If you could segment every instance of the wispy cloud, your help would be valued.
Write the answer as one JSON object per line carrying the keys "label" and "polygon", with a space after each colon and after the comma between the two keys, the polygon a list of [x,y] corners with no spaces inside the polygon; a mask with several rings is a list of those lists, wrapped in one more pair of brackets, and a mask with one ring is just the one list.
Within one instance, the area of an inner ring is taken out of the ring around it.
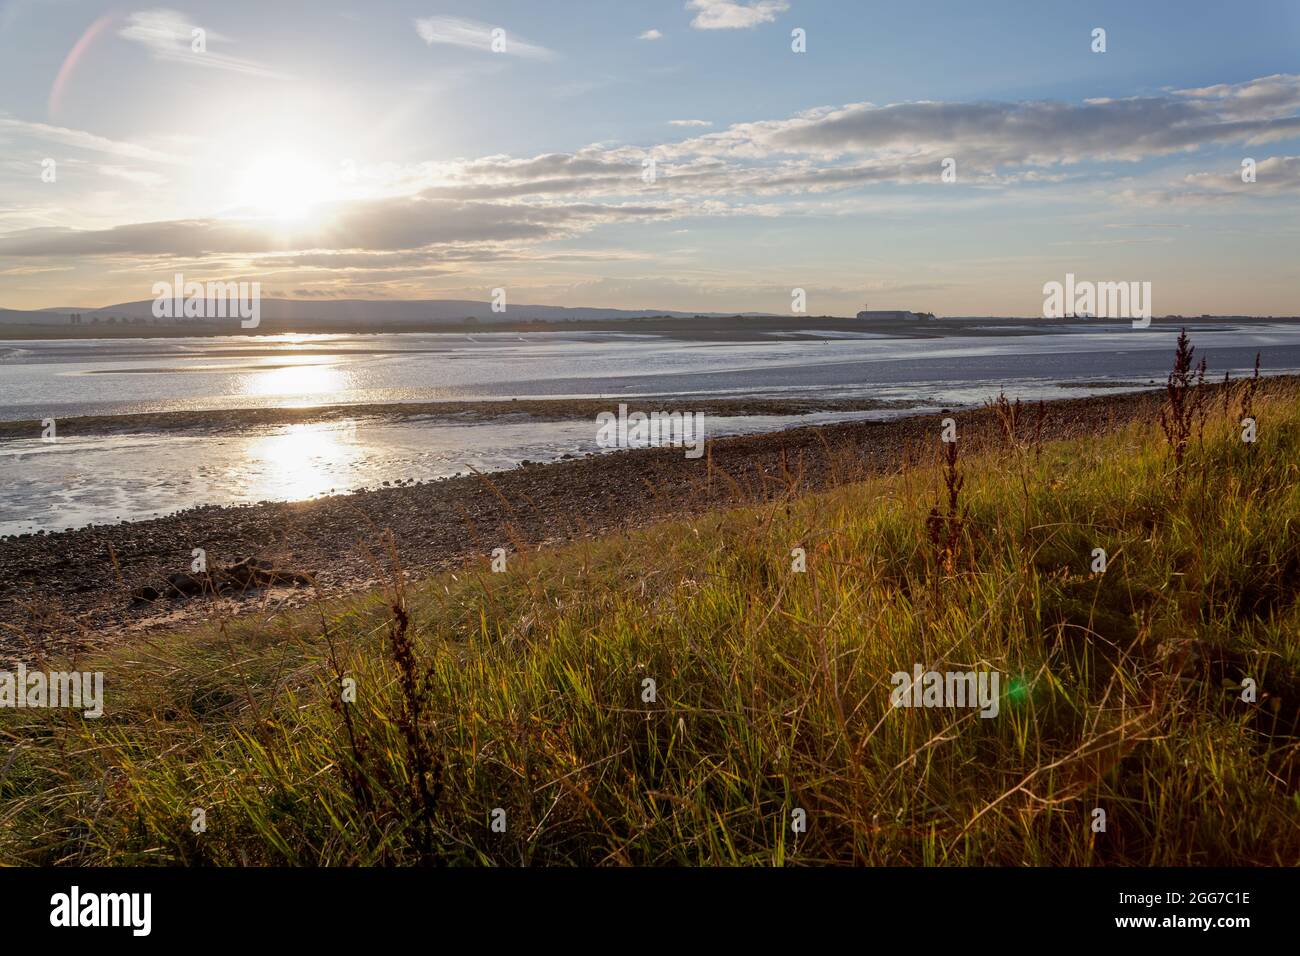
{"label": "wispy cloud", "polygon": [[194,219],[136,223],[89,231],[58,227],[21,230],[0,236],[0,256],[158,256],[200,258],[221,255],[309,250],[396,251],[468,244],[492,244],[567,238],[602,224],[670,217],[685,210],[683,204],[605,203],[539,204],[468,202],[412,196],[338,203],[325,209],[320,223],[295,229],[268,229],[262,221],[235,219]]}
{"label": "wispy cloud", "polygon": [[172,164],[182,162],[179,158],[144,146],[113,140],[84,131],[40,123],[23,121],[0,114],[0,132],[9,131],[21,135],[78,149],[82,149],[125,158],[152,162]]}
{"label": "wispy cloud", "polygon": [[721,156],[759,158],[783,154],[829,159],[857,153],[880,165],[953,156],[965,169],[1007,166],[1044,166],[1092,161],[1135,161],[1221,143],[1265,143],[1300,136],[1300,84],[1287,84],[1288,77],[1269,77],[1247,82],[1157,96],[1089,100],[1079,103],[1044,100],[1001,102],[906,102],[881,106],[865,103],[820,107],[786,119],[737,124],[668,149],[674,152]]}
{"label": "wispy cloud", "polygon": [[1190,100],[1202,106],[1210,106],[1227,118],[1276,116],[1284,116],[1294,112],[1300,102],[1300,74],[1275,74],[1238,84],[1217,84],[1212,86],[1174,91],[1173,95]]}
{"label": "wispy cloud", "polygon": [[[1114,161],[1129,162],[1176,155],[1217,145],[1265,141],[1296,134],[1300,117],[1277,115],[1285,105],[1276,93],[1285,78],[1266,78],[1187,96],[1175,91],[1167,96],[1073,103],[1059,101],[867,104],[819,107],[787,118],[734,125],[656,146],[649,152],[659,163],[656,189],[671,197],[776,197],[846,190],[870,186],[938,184],[941,159],[956,156],[961,183],[1005,190],[1013,186],[1048,187],[1074,181],[1112,182]],[[551,153],[523,159],[500,156],[439,164],[424,173],[429,195],[458,200],[522,200],[528,197],[604,197],[628,195],[644,188],[640,178],[646,151],[633,147],[593,145],[573,153]],[[1257,193],[1290,193],[1297,183],[1293,165],[1284,159],[1260,160]],[[1189,178],[1181,187],[1183,192],[1251,194],[1233,181],[1234,163],[1219,181]],[[668,123],[686,130],[710,126],[707,119],[676,119]],[[1251,115],[1242,105],[1252,101],[1260,104],[1260,115]],[[1145,188],[1154,196],[1168,187],[1151,181]],[[1250,95],[1256,88],[1271,91],[1262,99]]]}
{"label": "wispy cloud", "polygon": [[737,29],[750,28],[775,20],[778,15],[788,10],[791,6],[784,0],[751,0],[744,2],[737,0],[687,0],[686,9],[697,11],[690,25],[697,29]]}
{"label": "wispy cloud", "polygon": [[1243,181],[1240,168],[1208,172],[1198,172],[1185,175],[1180,183],[1164,188],[1139,190],[1135,189],[1125,190],[1124,197],[1126,202],[1150,207],[1171,206],[1200,206],[1237,203],[1244,199],[1257,198],[1274,202],[1281,196],[1300,196],[1300,156],[1281,155],[1258,159],[1254,181]]}
{"label": "wispy cloud", "polygon": [[[120,37],[144,45],[155,60],[179,63],[268,78],[286,78],[285,74],[270,69],[254,61],[206,49],[207,44],[230,42],[230,38],[191,22],[181,12],[161,8],[130,13],[127,24],[119,32]],[[194,50],[195,31],[202,28],[205,49],[201,52]]]}
{"label": "wispy cloud", "polygon": [[8,275],[21,276],[52,272],[60,272],[71,271],[75,267],[69,266],[18,266],[9,268],[0,269],[0,275]]}
{"label": "wispy cloud", "polygon": [[1187,229],[1191,226],[1186,223],[1107,223],[1103,228],[1112,229]]}
{"label": "wispy cloud", "polygon": [[[1288,76],[1131,99],[827,105],[780,118],[735,124],[713,131],[707,119],[670,119],[681,138],[646,148],[612,142],[524,157],[501,154],[358,170],[362,182],[380,184],[370,197],[325,204],[311,224],[269,228],[263,220],[237,217],[137,221],[72,230],[61,217],[26,218],[35,228],[20,229],[0,211],[12,230],[0,237],[0,262],[6,257],[118,260],[143,269],[151,259],[178,257],[210,262],[224,256],[272,257],[256,266],[357,270],[361,278],[419,278],[433,264],[544,255],[547,242],[567,241],[604,226],[713,217],[830,217],[894,210],[902,219],[924,204],[949,211],[956,204],[1042,203],[1044,196],[1097,202],[1112,216],[1114,209],[1246,206],[1291,209],[1300,197],[1300,157],[1259,155],[1256,183],[1242,184],[1236,157],[1188,168],[1182,158],[1139,173],[1139,180],[1117,180],[1113,162],[1184,156],[1207,147],[1278,139],[1300,129],[1300,87]],[[101,173],[128,179],[143,149],[72,130],[0,118],[0,138],[9,128],[123,156]],[[1151,244],[1150,237],[1112,234],[1078,240],[1098,248]],[[955,158],[963,188],[940,185],[940,159]],[[643,178],[645,157],[657,160],[657,178],[649,185]]]}
{"label": "wispy cloud", "polygon": [[[556,55],[552,50],[529,42],[510,31],[484,22],[450,16],[438,16],[414,20],[417,35],[428,45],[444,44],[487,53],[494,52],[534,59],[553,59]],[[500,40],[494,48],[494,38]],[[494,30],[502,31],[494,36]]]}
{"label": "wispy cloud", "polygon": [[115,165],[100,165],[96,168],[103,175],[113,178],[121,179],[144,186],[158,186],[167,182],[167,178],[161,174],[156,172]]}
{"label": "wispy cloud", "polygon": [[659,40],[663,37],[663,33],[657,29],[652,28],[645,31],[638,36],[638,39],[649,41]]}

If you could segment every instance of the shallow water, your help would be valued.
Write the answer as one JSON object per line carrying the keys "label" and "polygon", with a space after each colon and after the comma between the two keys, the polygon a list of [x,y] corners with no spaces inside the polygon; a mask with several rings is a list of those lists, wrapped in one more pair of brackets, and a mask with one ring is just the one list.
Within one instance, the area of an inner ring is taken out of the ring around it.
{"label": "shallow water", "polygon": [[[515,467],[525,460],[544,461],[605,451],[597,445],[594,421],[536,422],[519,415],[518,419],[468,425],[413,419],[399,422],[368,420],[258,427],[243,435],[153,434],[15,441],[0,444],[0,535],[145,519],[204,504],[241,504],[304,499],[371,488],[406,479],[424,480]],[[799,424],[817,424],[885,416],[889,412],[841,412],[794,416],[708,417],[707,436],[754,433]]]}
{"label": "shallow water", "polygon": [[[181,339],[0,342],[0,419],[14,420],[194,409],[492,398],[611,398],[611,405],[640,396],[858,397],[915,402],[921,408],[955,407],[984,401],[1004,388],[1012,398],[1068,397],[1106,391],[1106,383],[1162,382],[1177,332],[1112,326],[1065,334],[996,337],[968,336],[922,340],[839,334],[803,341],[777,335],[749,342],[693,342],[622,333],[511,333],[281,336]],[[400,480],[438,478],[475,469],[487,471],[597,451],[595,422],[539,422],[511,416],[484,423],[460,424],[422,419],[266,426],[235,434],[169,433],[0,442],[0,535],[145,518],[192,506],[302,499]],[[1279,324],[1197,331],[1193,341],[1216,377],[1247,372],[1259,350],[1270,373],[1300,369],[1300,328]],[[907,412],[708,418],[706,434],[721,435]]]}
{"label": "shallow water", "polygon": [[[10,351],[0,355],[0,420],[171,410],[488,398],[607,397],[647,395],[868,395],[885,398],[944,397],[951,389],[980,398],[1002,386],[1046,386],[1078,379],[1164,379],[1176,332],[1112,326],[1069,334],[908,339],[838,333],[807,341],[775,336],[746,342],[686,341],[623,333],[508,333],[373,335],[296,335],[182,339],[34,341],[0,345]],[[1196,332],[1193,342],[1215,371],[1250,368],[1257,348],[1266,351],[1270,370],[1300,367],[1300,327],[1279,324]]]}

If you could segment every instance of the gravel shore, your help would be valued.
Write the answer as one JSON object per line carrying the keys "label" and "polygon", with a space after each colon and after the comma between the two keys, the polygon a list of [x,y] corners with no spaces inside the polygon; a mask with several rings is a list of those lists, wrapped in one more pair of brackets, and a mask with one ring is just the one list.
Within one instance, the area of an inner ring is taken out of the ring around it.
{"label": "gravel shore", "polygon": [[[190,625],[224,614],[262,613],[315,600],[313,589],[276,587],[241,596],[197,597],[132,606],[131,592],[189,569],[192,549],[204,548],[210,563],[229,564],[249,555],[270,560],[283,567],[315,574],[319,591],[331,596],[377,584],[386,571],[380,537],[391,528],[403,568],[413,577],[479,560],[485,569],[493,548],[539,547],[784,493],[795,475],[803,491],[823,488],[932,457],[941,415],[922,415],[881,422],[857,422],[711,440],[705,458],[687,459],[679,448],[629,450],[503,472],[418,483],[294,503],[266,503],[243,507],[202,507],[153,520],[0,540],[0,662],[31,662],[121,640],[128,635]],[[1096,435],[1138,418],[1154,420],[1162,393],[1150,392],[1048,402],[1044,440]],[[995,424],[989,410],[955,412],[964,443],[993,436]]]}

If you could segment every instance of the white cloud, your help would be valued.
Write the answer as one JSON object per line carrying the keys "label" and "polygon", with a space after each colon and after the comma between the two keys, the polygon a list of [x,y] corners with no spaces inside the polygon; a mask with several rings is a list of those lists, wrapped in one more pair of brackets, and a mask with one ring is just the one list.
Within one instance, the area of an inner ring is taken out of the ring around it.
{"label": "white cloud", "polygon": [[751,28],[763,23],[773,22],[779,14],[789,10],[789,4],[783,0],[749,0],[745,3],[738,0],[687,0],[686,9],[698,11],[690,25],[697,29],[732,29]]}
{"label": "white cloud", "polygon": [[551,59],[555,57],[554,51],[526,41],[510,31],[484,22],[449,16],[438,16],[414,20],[415,28],[420,38],[429,45],[444,44],[487,53],[493,52],[494,29],[501,29],[504,47],[500,52],[510,55],[536,59]]}
{"label": "white cloud", "polygon": [[[313,228],[275,229],[252,219],[199,218],[73,230],[28,217],[35,227],[0,236],[0,256],[208,257],[239,254],[382,254],[355,267],[401,271],[403,252],[479,258],[511,254],[607,224],[714,216],[847,215],[892,204],[903,216],[925,204],[1036,202],[1063,182],[1093,184],[1093,193],[1074,187],[1065,197],[1148,206],[1243,202],[1255,194],[1278,202],[1300,194],[1300,156],[1257,156],[1258,182],[1242,185],[1234,159],[1212,174],[1192,172],[1171,183],[1168,165],[1143,174],[1142,182],[1116,179],[1114,166],[1087,164],[1187,154],[1202,147],[1298,135],[1300,116],[1278,115],[1287,78],[1126,100],[867,104],[819,107],[790,117],[735,125],[649,148],[610,144],[524,157],[497,155],[405,165],[386,164],[358,171],[372,198],[332,204]],[[138,160],[140,149],[76,131],[23,123],[0,116],[0,137],[11,127]],[[939,186],[940,160],[957,157],[961,187]],[[134,177],[135,164],[100,167],[106,176]],[[813,196],[866,188],[871,192],[815,203]],[[657,179],[649,185],[642,178],[647,155],[657,161]],[[705,119],[669,121],[687,129],[709,124]],[[1270,95],[1251,96],[1251,88],[1271,90]],[[885,185],[914,187],[886,192]]]}
{"label": "white cloud", "polygon": [[1241,117],[1283,116],[1300,109],[1300,75],[1275,74],[1236,84],[1219,84],[1207,87],[1174,91],[1173,95],[1188,99],[1203,107],[1211,107],[1226,117]]}
{"label": "white cloud", "polygon": [[1271,77],[1261,81],[1158,96],[1095,100],[1076,103],[1048,100],[1004,102],[907,102],[878,106],[869,102],[821,107],[784,119],[740,124],[666,148],[665,158],[675,155],[706,155],[758,159],[782,155],[799,155],[827,161],[855,153],[883,165],[953,156],[967,169],[1006,166],[1040,166],[1111,160],[1134,161],[1220,143],[1262,143],[1300,136],[1300,93],[1288,100],[1291,77]]}
{"label": "white cloud", "polygon": [[[938,183],[941,159],[957,157],[961,184],[1006,188],[1016,185],[1046,187],[1070,181],[1104,180],[1114,172],[1098,164],[1175,155],[1214,145],[1279,139],[1300,134],[1300,117],[1277,115],[1279,96],[1269,96],[1267,104],[1242,92],[1252,88],[1285,89],[1287,77],[1266,82],[1125,100],[946,103],[853,104],[815,108],[788,118],[735,125],[650,149],[593,145],[573,153],[553,153],[523,159],[499,156],[441,165],[424,173],[429,195],[462,200],[522,201],[528,197],[596,198],[633,195],[641,191],[641,162],[651,154],[659,164],[655,189],[670,197],[789,197],[883,184],[921,185]],[[1261,192],[1291,190],[1290,168],[1261,163]],[[668,122],[685,130],[708,126],[707,120],[681,119]],[[1245,102],[1256,102],[1261,116],[1246,111]],[[1154,194],[1164,187],[1152,182],[1147,188]]]}
{"label": "white cloud", "polygon": [[119,37],[144,45],[156,60],[181,63],[255,76],[274,78],[286,78],[285,74],[274,71],[253,61],[217,52],[209,48],[197,53],[193,48],[196,29],[203,29],[204,46],[216,43],[229,42],[229,38],[187,20],[184,14],[169,9],[151,9],[130,14],[127,25],[119,31]]}
{"label": "white cloud", "polygon": [[139,145],[109,139],[85,131],[19,120],[0,115],[0,132],[8,130],[18,134],[78,149],[82,149],[130,159],[162,163],[180,163],[180,159],[165,153]]}
{"label": "white cloud", "polygon": [[1167,191],[1169,198],[1186,201],[1210,201],[1229,196],[1271,195],[1282,193],[1300,193],[1300,156],[1274,156],[1258,160],[1255,171],[1256,177],[1254,182],[1243,182],[1240,167],[1228,171],[1192,173],[1183,178],[1185,188]]}
{"label": "white cloud", "polygon": [[657,29],[648,29],[639,35],[637,39],[649,41],[659,40],[663,37],[663,33]]}

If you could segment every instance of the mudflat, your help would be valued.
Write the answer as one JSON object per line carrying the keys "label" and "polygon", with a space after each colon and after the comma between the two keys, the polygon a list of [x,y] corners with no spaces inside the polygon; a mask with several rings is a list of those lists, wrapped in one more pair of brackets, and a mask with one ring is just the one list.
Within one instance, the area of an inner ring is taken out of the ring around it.
{"label": "mudflat", "polygon": [[[130,634],[293,606],[374,586],[390,576],[393,554],[409,578],[465,565],[486,572],[494,548],[511,553],[633,528],[651,521],[820,489],[935,459],[941,415],[927,414],[876,422],[853,422],[710,440],[703,458],[687,459],[679,447],[625,450],[507,471],[422,482],[400,480],[388,487],[306,501],[233,507],[203,506],[151,520],[0,539],[0,660],[32,662],[110,643]],[[313,577],[313,587],[281,587],[153,601],[131,601],[132,593],[190,569],[193,550],[201,548],[211,564],[226,565],[252,556]],[[1150,392],[1044,402],[1041,436],[1044,440],[1092,436],[1156,414],[1162,393]],[[954,412],[967,448],[994,438],[998,425],[988,408]]]}

